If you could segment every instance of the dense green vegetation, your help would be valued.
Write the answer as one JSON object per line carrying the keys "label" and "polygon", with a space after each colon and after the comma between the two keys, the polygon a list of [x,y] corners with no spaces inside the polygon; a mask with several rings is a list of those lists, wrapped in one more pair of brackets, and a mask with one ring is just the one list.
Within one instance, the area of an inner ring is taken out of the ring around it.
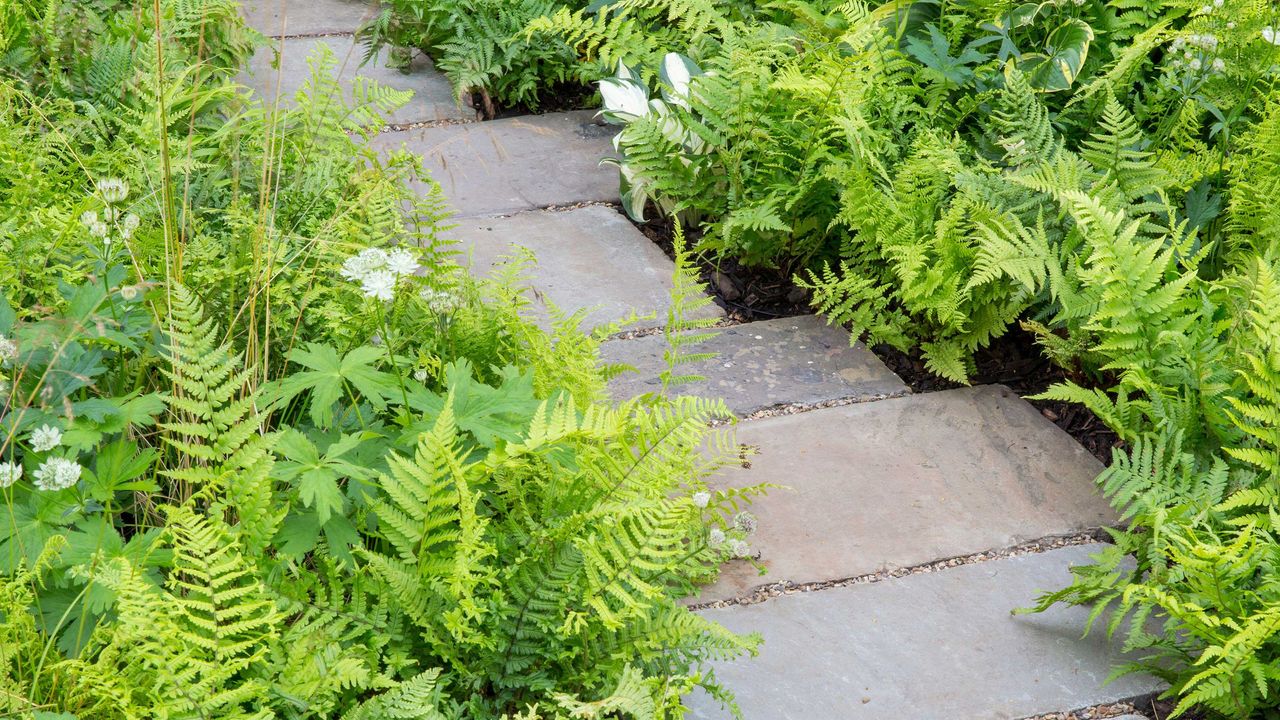
{"label": "dense green vegetation", "polygon": [[637,220],[657,211],[700,228],[704,253],[787,270],[813,292],[816,309],[869,341],[922,352],[933,372],[959,382],[971,376],[974,354],[1017,323],[1036,333],[1046,353],[1074,378],[1044,395],[1086,404],[1126,441],[1100,483],[1130,524],[1093,566],[1078,569],[1075,585],[1043,600],[1096,605],[1099,619],[1142,659],[1132,666],[1167,677],[1180,706],[1227,718],[1275,717],[1280,705],[1280,190],[1280,8],[1264,0],[1090,0],[914,2],[635,0],[503,3],[391,1],[377,35],[434,53],[461,88],[525,103],[558,81],[598,79],[606,116],[624,126],[617,140],[624,206]]}
{"label": "dense green vegetation", "polygon": [[0,2],[0,661],[0,716],[44,720],[146,718],[443,718],[680,717],[682,695],[698,685],[730,703],[704,661],[753,651],[756,639],[732,635],[677,602],[733,555],[747,554],[745,506],[756,489],[708,491],[703,480],[739,452],[719,420],[729,415],[718,402],[650,396],[615,405],[604,401],[596,340],[579,332],[580,314],[559,314],[550,333],[528,321],[517,274],[482,282],[462,272],[438,234],[445,218],[438,189],[417,197],[406,181],[423,176],[416,157],[374,153],[366,142],[409,95],[362,83],[350,102],[330,78],[334,57],[317,54],[310,81],[290,109],[265,109],[232,82],[258,39],[229,0]]}

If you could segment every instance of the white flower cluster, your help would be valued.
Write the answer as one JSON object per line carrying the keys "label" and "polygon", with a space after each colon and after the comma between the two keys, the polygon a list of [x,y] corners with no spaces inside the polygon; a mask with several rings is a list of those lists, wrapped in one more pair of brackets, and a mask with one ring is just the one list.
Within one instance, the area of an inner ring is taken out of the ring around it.
{"label": "white flower cluster", "polygon": [[379,248],[367,248],[344,261],[340,274],[346,279],[360,284],[361,290],[366,296],[384,301],[391,300],[394,296],[396,285],[400,278],[414,274],[420,268],[416,257],[409,249],[398,248],[388,252]]}
{"label": "white flower cluster", "polygon": [[[709,547],[713,549],[723,549],[727,551],[729,556],[735,558],[746,558],[752,555],[752,550],[745,538],[756,531],[758,523],[756,517],[749,512],[743,511],[736,514],[733,519],[733,524],[730,530],[731,534],[720,528],[714,528],[708,531],[707,542]],[[699,501],[699,496],[706,495],[708,503],[710,498],[709,493],[699,493],[694,496],[695,506]]]}
{"label": "white flower cluster", "polygon": [[452,293],[445,291],[436,290],[429,287],[425,287],[420,290],[419,296],[426,302],[428,307],[432,312],[443,315],[452,311],[460,305],[460,299]]}
{"label": "white flower cluster", "polygon": [[0,489],[11,487],[20,480],[23,474],[23,469],[21,465],[15,462],[4,462],[0,464]]}
{"label": "white flower cluster", "polygon": [[711,496],[709,492],[703,491],[693,494],[691,499],[694,506],[700,509],[706,508],[710,502]]}
{"label": "white flower cluster", "polygon": [[89,232],[91,236],[100,239],[104,245],[109,247],[113,240],[112,234],[113,227],[121,239],[129,240],[140,225],[140,218],[134,214],[123,212],[119,207],[128,197],[130,189],[127,182],[118,178],[104,178],[95,183],[97,194],[105,204],[100,217],[97,211],[89,210],[81,214],[80,222]]}
{"label": "white flower cluster", "polygon": [[74,486],[78,482],[83,468],[75,461],[59,457],[54,457],[44,461],[33,474],[35,484],[38,489],[48,491],[57,491]]}
{"label": "white flower cluster", "polygon": [[35,430],[31,433],[29,441],[33,450],[37,452],[46,452],[58,446],[61,442],[62,436],[61,431],[57,428],[46,424]]}
{"label": "white flower cluster", "polygon": [[1226,69],[1225,61],[1217,55],[1220,40],[1210,32],[1201,34],[1192,34],[1177,38],[1171,43],[1172,59],[1169,65],[1175,70],[1187,69],[1193,72],[1205,71],[1210,74],[1222,74]]}
{"label": "white flower cluster", "polygon": [[0,334],[0,366],[12,364],[18,357],[18,348],[16,343],[2,334]]}

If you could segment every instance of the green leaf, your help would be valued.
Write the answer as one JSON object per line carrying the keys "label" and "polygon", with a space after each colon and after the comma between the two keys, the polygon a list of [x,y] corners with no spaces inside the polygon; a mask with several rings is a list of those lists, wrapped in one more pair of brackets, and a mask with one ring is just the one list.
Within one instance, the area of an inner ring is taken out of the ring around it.
{"label": "green leaf", "polygon": [[1059,92],[1069,89],[1076,79],[1087,58],[1094,35],[1093,29],[1082,20],[1070,18],[1052,32],[1047,40],[1044,53],[1025,53],[1018,62],[1018,67],[1027,77],[1028,82],[1034,87],[1045,92]]}

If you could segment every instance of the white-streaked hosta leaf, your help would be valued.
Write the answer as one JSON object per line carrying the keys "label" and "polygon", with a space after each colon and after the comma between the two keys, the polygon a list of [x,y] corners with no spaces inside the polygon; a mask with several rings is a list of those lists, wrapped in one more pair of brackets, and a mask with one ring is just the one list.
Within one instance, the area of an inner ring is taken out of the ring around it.
{"label": "white-streaked hosta leaf", "polygon": [[660,78],[664,86],[663,95],[668,101],[689,110],[689,96],[692,79],[703,74],[702,70],[691,58],[679,53],[668,53],[664,58],[660,72]]}
{"label": "white-streaked hosta leaf", "polygon": [[634,80],[618,78],[607,78],[598,82],[604,106],[601,113],[607,119],[620,122],[627,122],[649,114],[648,92],[646,88]]}

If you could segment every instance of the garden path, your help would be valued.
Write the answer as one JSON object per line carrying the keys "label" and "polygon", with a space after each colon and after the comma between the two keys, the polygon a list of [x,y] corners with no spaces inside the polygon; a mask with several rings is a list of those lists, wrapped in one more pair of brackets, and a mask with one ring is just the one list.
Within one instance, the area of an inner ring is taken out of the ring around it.
{"label": "garden path", "polygon": [[[994,386],[915,395],[866,348],[812,316],[725,325],[708,347],[719,355],[697,371],[708,378],[679,391],[721,395],[742,418],[737,437],[759,452],[718,482],[784,484],[753,508],[760,521],[752,545],[768,575],[739,560],[693,602],[699,611],[735,630],[761,632],[766,640],[760,658],[721,664],[716,673],[736,693],[747,720],[863,718],[917,720],[1116,717],[1126,707],[1117,702],[1159,689],[1153,678],[1133,676],[1102,686],[1119,652],[1100,637],[1080,638],[1085,612],[1060,608],[1037,616],[1012,616],[1009,611],[1068,581],[1068,567],[1098,550],[1097,529],[1115,519],[1092,485],[1100,466],[1082,447],[1006,388]],[[535,300],[570,310],[589,308],[589,326],[621,319],[633,310],[664,319],[673,264],[617,210],[617,172],[597,162],[611,151],[610,130],[585,111],[477,122],[453,103],[447,81],[423,59],[406,75],[375,62],[365,65],[352,33],[374,10],[355,0],[244,0],[250,22],[277,41],[255,59],[244,81],[268,99],[290,95],[307,75],[306,56],[324,44],[339,58],[338,79],[349,85],[358,74],[416,94],[376,142],[383,148],[405,147],[421,155],[456,211],[459,225],[452,232],[481,273],[502,262],[512,243],[530,248],[540,261],[529,279]],[[620,397],[654,387],[662,364],[662,336],[643,332],[604,343],[603,356],[638,368],[612,386]],[[690,698],[695,718],[728,717],[709,697]],[[280,72],[270,68],[276,50],[281,51]]]}

